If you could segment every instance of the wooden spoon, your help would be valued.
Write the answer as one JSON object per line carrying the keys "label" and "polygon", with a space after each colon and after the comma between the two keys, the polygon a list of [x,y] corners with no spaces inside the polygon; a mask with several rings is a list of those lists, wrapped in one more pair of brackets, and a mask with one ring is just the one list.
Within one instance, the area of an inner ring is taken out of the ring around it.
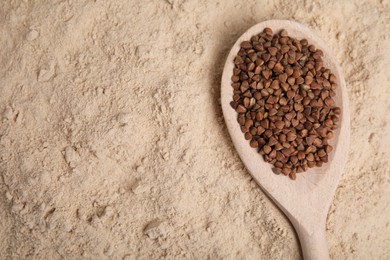
{"label": "wooden spoon", "polygon": [[[327,214],[346,160],[349,145],[350,119],[347,92],[342,72],[332,53],[323,40],[307,27],[295,21],[283,20],[268,20],[255,25],[245,32],[236,42],[229,53],[223,72],[221,84],[221,101],[224,117],[232,140],[241,159],[252,176],[262,189],[279,207],[291,221],[299,237],[304,259],[329,259],[325,229]],[[338,87],[336,91],[335,101],[337,106],[341,107],[340,126],[334,133],[334,137],[330,143],[334,148],[329,157],[329,162],[320,167],[311,168],[306,172],[298,174],[295,182],[283,175],[277,175],[272,172],[272,165],[265,162],[256,149],[250,147],[243,134],[237,121],[237,113],[230,105],[233,94],[231,78],[234,66],[233,61],[240,48],[240,43],[263,31],[264,27],[269,27],[275,33],[285,28],[290,36],[299,39],[306,38],[309,44],[313,44],[324,52],[324,66],[330,69],[337,78]]]}

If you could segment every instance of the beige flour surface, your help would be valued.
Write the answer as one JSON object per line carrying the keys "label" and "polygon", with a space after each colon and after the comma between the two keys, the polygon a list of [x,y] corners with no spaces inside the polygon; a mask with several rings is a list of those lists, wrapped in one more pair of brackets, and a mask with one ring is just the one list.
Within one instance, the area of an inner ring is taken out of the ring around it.
{"label": "beige flour surface", "polygon": [[390,259],[390,165],[389,161],[390,125],[390,0],[374,1],[243,1],[167,0],[23,1],[2,1],[0,13],[0,259],[301,259],[297,237],[287,219],[254,183],[235,152],[225,126],[219,102],[221,73],[227,53],[237,38],[250,26],[267,19],[294,19],[314,29],[332,48],[345,73],[351,106],[351,143],[349,159],[328,217],[327,238],[332,259]]}

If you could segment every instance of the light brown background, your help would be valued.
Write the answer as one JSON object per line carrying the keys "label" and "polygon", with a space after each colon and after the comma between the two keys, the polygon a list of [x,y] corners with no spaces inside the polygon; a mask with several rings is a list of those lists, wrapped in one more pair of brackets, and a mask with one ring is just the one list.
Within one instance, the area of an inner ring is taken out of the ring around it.
{"label": "light brown background", "polygon": [[[351,104],[351,144],[349,158],[328,217],[327,236],[332,259],[385,259],[390,257],[390,173],[388,150],[390,139],[390,72],[390,1],[384,1],[214,1],[98,1],[3,1],[0,15],[0,258],[51,258],[148,259],[152,258],[225,259],[297,259],[301,258],[297,239],[288,221],[252,181],[234,150],[223,121],[219,100],[220,78],[226,56],[233,43],[248,27],[266,19],[294,19],[313,28],[332,48],[344,71]],[[157,220],[157,227],[145,232],[145,226]]]}

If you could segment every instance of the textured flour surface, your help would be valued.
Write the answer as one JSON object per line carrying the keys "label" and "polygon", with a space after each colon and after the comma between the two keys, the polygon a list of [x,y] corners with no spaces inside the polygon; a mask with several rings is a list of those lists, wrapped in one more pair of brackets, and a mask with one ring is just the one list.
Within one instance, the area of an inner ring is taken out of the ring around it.
{"label": "textured flour surface", "polygon": [[0,15],[0,259],[80,259],[134,259],[181,258],[204,259],[300,259],[301,255],[296,235],[288,221],[253,182],[234,150],[223,121],[219,100],[220,78],[224,61],[231,46],[246,29],[260,21],[271,18],[294,19],[313,28],[332,48],[345,73],[351,106],[352,130],[350,156],[328,217],[327,236],[332,259],[390,259],[390,172],[388,148],[390,140],[390,37],[390,1],[385,1],[303,1],[197,1],[193,0],[125,1],[15,1],[2,1]]}

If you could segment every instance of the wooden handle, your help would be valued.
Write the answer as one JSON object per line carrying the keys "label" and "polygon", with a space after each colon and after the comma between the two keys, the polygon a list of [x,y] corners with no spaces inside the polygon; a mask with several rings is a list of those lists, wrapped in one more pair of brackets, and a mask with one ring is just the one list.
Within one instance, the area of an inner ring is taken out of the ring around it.
{"label": "wooden handle", "polygon": [[302,226],[295,227],[296,231],[297,231],[301,246],[304,259],[307,260],[330,260],[329,255],[327,243],[326,239],[325,224],[318,223],[318,226],[314,228],[314,231],[308,232],[306,228]]}

